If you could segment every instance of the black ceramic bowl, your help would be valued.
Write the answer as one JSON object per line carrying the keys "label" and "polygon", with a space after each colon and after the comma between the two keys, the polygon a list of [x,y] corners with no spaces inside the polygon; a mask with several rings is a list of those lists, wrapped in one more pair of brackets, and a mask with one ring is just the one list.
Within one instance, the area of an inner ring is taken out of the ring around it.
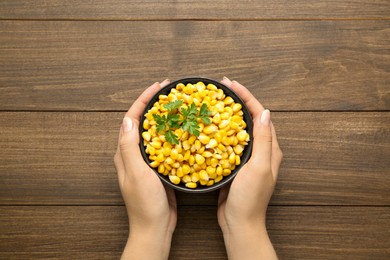
{"label": "black ceramic bowl", "polygon": [[151,163],[149,156],[145,151],[145,147],[143,144],[143,139],[141,135],[144,130],[143,126],[143,122],[145,119],[145,115],[158,99],[160,94],[168,95],[171,89],[176,87],[177,83],[189,84],[187,83],[195,84],[201,81],[206,85],[210,83],[223,90],[226,95],[232,97],[235,102],[242,104],[243,118],[247,125],[246,130],[249,134],[250,140],[245,147],[242,155],[241,156],[241,163],[232,171],[230,175],[225,177],[219,182],[211,186],[206,186],[198,185],[196,189],[187,188],[183,182],[178,185],[176,185],[170,182],[169,177],[158,173],[156,169],[152,168],[160,179],[168,186],[180,191],[192,193],[201,193],[213,191],[219,189],[233,180],[240,168],[247,162],[251,155],[253,140],[253,124],[252,117],[247,107],[241,98],[231,89],[218,81],[206,78],[196,77],[191,77],[187,78],[183,78],[170,83],[157,92],[148,103],[144,111],[139,125],[140,139],[140,148],[143,158],[148,165]]}

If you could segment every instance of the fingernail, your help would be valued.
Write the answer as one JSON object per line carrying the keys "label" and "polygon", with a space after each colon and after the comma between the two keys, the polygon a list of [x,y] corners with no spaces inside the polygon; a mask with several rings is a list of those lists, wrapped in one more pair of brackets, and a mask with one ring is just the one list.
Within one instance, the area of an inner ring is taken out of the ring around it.
{"label": "fingernail", "polygon": [[133,125],[132,121],[129,117],[125,117],[123,121],[123,127],[125,132],[127,132],[131,131]]}
{"label": "fingernail", "polygon": [[267,109],[263,111],[261,117],[261,121],[260,119],[261,124],[268,127],[269,125],[270,127],[270,111]]}
{"label": "fingernail", "polygon": [[227,80],[229,79],[225,76],[223,76],[223,80]]}

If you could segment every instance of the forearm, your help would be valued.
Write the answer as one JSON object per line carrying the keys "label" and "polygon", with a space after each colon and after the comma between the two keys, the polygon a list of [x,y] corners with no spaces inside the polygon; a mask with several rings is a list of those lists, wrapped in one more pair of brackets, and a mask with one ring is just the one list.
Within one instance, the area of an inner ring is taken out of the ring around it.
{"label": "forearm", "polygon": [[145,232],[130,232],[128,240],[125,248],[121,258],[123,260],[132,259],[159,260],[168,259],[171,244],[172,234],[168,232],[166,232],[159,234],[159,232],[152,232],[149,231]]}
{"label": "forearm", "polygon": [[274,259],[278,259],[265,227],[261,228],[244,230],[244,228],[240,230],[234,231],[225,231],[224,236],[225,244],[229,260],[234,260],[245,259],[250,260],[265,259],[270,260]]}

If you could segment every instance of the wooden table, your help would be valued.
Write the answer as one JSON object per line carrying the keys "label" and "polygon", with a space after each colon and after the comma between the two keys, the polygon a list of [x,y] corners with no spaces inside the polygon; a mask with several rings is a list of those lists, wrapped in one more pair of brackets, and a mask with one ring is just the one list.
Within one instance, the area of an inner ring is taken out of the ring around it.
{"label": "wooden table", "polygon": [[[390,259],[390,4],[389,0],[317,1],[288,1],[280,0],[236,1],[230,0],[190,1],[40,0],[1,0],[0,8],[0,259],[56,258],[61,259],[119,259],[127,237],[127,217],[118,186],[112,158],[116,147],[118,129],[124,113],[140,93],[153,82],[195,75],[220,79],[225,75],[242,83],[272,112],[282,149],[285,155],[276,188],[269,207],[267,223],[270,235],[280,259]],[[173,239],[170,259],[226,259],[222,235],[217,223],[216,212],[217,192],[201,195],[177,193],[179,221]]]}

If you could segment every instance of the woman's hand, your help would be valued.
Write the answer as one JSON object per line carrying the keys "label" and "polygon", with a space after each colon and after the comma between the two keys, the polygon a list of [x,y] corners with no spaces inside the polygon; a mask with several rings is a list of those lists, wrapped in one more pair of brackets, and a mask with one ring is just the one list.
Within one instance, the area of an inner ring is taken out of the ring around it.
{"label": "woman's hand", "polygon": [[274,128],[270,119],[270,111],[265,109],[246,88],[237,82],[224,78],[222,82],[231,88],[241,97],[248,107],[253,117],[254,126],[253,133],[253,148],[250,160],[241,168],[230,187],[224,187],[220,192],[218,204],[218,218],[219,224],[223,232],[225,243],[229,259],[277,259],[276,255],[267,233],[265,223],[267,207],[275,186],[280,164],[282,160],[282,153],[279,147]]}
{"label": "woman's hand", "polygon": [[114,157],[115,166],[118,174],[119,185],[126,207],[129,219],[129,238],[125,249],[121,259],[168,259],[172,235],[176,225],[177,216],[175,195],[173,190],[164,186],[156,174],[144,161],[139,148],[139,141],[140,143],[138,128],[141,116],[147,103],[158,90],[170,82],[166,80],[160,84],[155,83],[143,92],[140,97],[136,100],[126,114],[120,129],[118,145],[117,151]]}

